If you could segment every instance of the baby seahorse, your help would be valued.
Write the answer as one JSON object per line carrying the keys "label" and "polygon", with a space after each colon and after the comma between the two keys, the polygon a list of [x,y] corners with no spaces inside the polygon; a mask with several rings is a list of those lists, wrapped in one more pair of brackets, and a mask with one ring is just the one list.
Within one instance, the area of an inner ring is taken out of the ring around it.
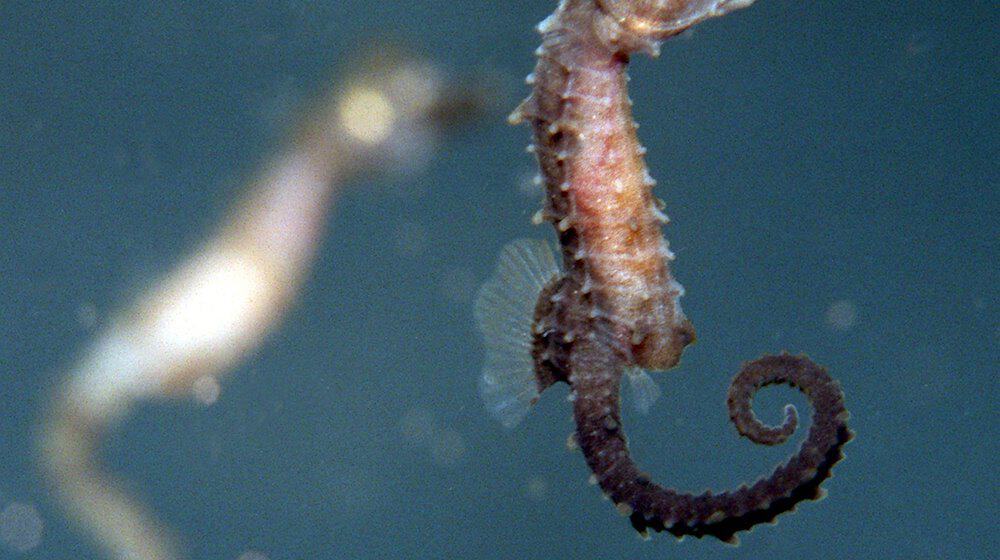
{"label": "baby seahorse", "polygon": [[740,434],[759,444],[775,445],[786,441],[798,425],[795,408],[787,405],[783,425],[769,428],[756,418],[751,407],[752,396],[762,386],[785,383],[802,391],[815,409],[809,434],[797,453],[765,479],[723,493],[684,494],[652,482],[631,460],[621,420],[619,392],[623,375],[637,382],[639,398],[648,404],[653,386],[643,370],[665,370],[677,364],[684,347],[694,341],[694,331],[678,303],[684,289],[672,278],[668,264],[674,257],[662,236],[663,204],[652,196],[653,181],[646,170],[626,89],[628,56],[638,50],[656,55],[660,41],[701,20],[752,4],[752,0],[563,0],[556,11],[537,27],[543,37],[536,68],[527,80],[534,90],[511,116],[511,122],[530,121],[535,141],[529,149],[537,156],[547,196],[536,222],[549,221],[555,226],[562,255],[562,271],[543,242],[517,241],[504,250],[497,273],[481,290],[474,310],[488,348],[480,390],[489,408],[508,426],[516,424],[543,390],[558,381],[570,384],[576,430],[572,439],[579,445],[593,474],[592,478],[641,534],[666,530],[678,537],[710,535],[735,544],[737,532],[773,519],[802,501],[821,498],[821,484],[842,456],[841,447],[852,438],[840,385],[805,356],[767,356],[745,364],[733,381],[728,396],[729,413]]}

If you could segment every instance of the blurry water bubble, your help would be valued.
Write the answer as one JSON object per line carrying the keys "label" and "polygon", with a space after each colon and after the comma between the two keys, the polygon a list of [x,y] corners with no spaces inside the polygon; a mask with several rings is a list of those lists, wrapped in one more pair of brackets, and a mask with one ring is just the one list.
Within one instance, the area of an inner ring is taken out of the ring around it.
{"label": "blurry water bubble", "polygon": [[248,550],[239,556],[237,560],[269,560],[268,556],[262,552],[252,550]]}
{"label": "blurry water bubble", "polygon": [[194,381],[192,388],[192,392],[196,400],[204,405],[209,406],[217,402],[221,392],[221,387],[216,377],[211,375],[205,375]]}
{"label": "blurry water bubble", "polygon": [[426,227],[418,223],[405,221],[400,223],[396,226],[394,234],[395,238],[394,244],[397,253],[405,257],[417,257],[421,255],[427,247],[429,235]]}
{"label": "blurry water bubble", "polygon": [[857,316],[857,310],[855,304],[848,300],[840,300],[831,304],[826,313],[826,323],[832,328],[836,330],[847,330],[851,328],[855,325]]}
{"label": "blurry water bubble", "polygon": [[418,444],[425,445],[429,444],[432,440],[439,428],[432,414],[429,410],[422,408],[412,408],[402,415],[399,421],[399,430],[403,437]]}
{"label": "blurry water bubble", "polygon": [[535,474],[529,478],[526,485],[525,490],[528,497],[533,500],[538,501],[544,500],[547,496],[548,490],[548,484],[544,478]]}
{"label": "blurry water bubble", "polygon": [[932,33],[924,31],[919,31],[911,34],[905,44],[905,51],[911,57],[923,54],[935,48],[935,38]]}
{"label": "blurry water bubble", "polygon": [[42,541],[44,526],[42,518],[36,507],[30,504],[13,502],[6,506],[0,514],[0,539],[10,548],[19,552],[28,552],[38,547]]}
{"label": "blurry water bubble", "polygon": [[430,456],[431,461],[439,465],[449,467],[456,465],[464,458],[467,452],[467,445],[464,436],[456,429],[442,425],[430,410],[422,408],[412,408],[400,417],[399,430],[402,436],[426,451]]}
{"label": "blurry water bubble", "polygon": [[456,430],[452,428],[445,428],[438,431],[432,441],[430,447],[430,452],[432,460],[439,465],[449,467],[457,465],[465,456],[467,449],[465,438]]}

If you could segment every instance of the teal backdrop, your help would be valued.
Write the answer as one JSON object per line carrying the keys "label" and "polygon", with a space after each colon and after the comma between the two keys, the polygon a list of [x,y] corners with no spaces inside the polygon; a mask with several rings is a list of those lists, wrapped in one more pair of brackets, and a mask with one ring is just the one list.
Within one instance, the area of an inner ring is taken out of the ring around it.
{"label": "teal backdrop", "polygon": [[[660,535],[643,543],[591,485],[581,456],[564,448],[571,426],[565,386],[550,390],[521,425],[509,432],[487,415],[476,392],[483,350],[472,320],[472,298],[506,242],[521,237],[553,238],[550,229],[529,224],[541,198],[529,186],[534,162],[524,152],[530,130],[504,123],[521,96],[539,39],[532,27],[555,8],[550,1],[159,2],[2,2],[0,12],[0,505],[30,504],[45,525],[41,541],[23,552],[10,540],[0,542],[0,558],[99,559],[97,548],[67,522],[38,473],[33,448],[42,406],[73,360],[112,313],[190,251],[224,212],[293,121],[294,107],[341,74],[350,56],[380,39],[400,40],[453,72],[480,76],[495,94],[482,121],[448,138],[422,172],[356,180],[338,201],[317,261],[292,312],[263,346],[226,378],[220,400],[211,407],[183,401],[143,405],[106,441],[101,455],[182,538],[190,558],[232,560],[256,550],[272,560],[409,558],[556,559],[988,559],[996,555],[998,370],[998,43],[999,13],[994,2],[921,0],[814,2],[765,0],[667,43],[659,60],[635,60],[631,94],[652,173],[673,221],[666,229],[699,338],[676,370],[656,375],[664,394],[647,417],[625,410],[635,458],[659,481],[687,490],[722,489],[763,475],[795,448],[759,449],[739,438],[727,420],[724,391],[741,361],[782,350],[808,353],[842,381],[857,435],[827,486],[830,496],[745,536],[740,547]],[[776,422],[786,400],[806,406],[792,391],[771,390],[756,399],[759,415]]]}

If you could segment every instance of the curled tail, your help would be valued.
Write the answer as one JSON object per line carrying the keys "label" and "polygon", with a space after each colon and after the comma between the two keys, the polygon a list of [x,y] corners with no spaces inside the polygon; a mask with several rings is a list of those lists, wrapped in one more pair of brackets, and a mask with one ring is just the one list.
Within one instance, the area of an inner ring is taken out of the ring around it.
{"label": "curled tail", "polygon": [[787,384],[797,388],[807,396],[814,411],[808,436],[796,454],[767,477],[762,478],[752,485],[716,494],[709,491],[699,495],[683,494],[655,483],[635,465],[630,456],[619,412],[619,384],[623,366],[621,358],[609,344],[593,339],[578,346],[573,366],[574,414],[577,425],[576,437],[597,483],[623,514],[628,515],[634,528],[645,536],[649,530],[667,531],[676,536],[711,536],[736,545],[736,533],[773,520],[780,514],[794,509],[800,501],[820,499],[825,494],[819,485],[831,475],[831,469],[843,456],[841,449],[853,436],[846,423],[848,416],[839,384],[822,368],[803,356],[766,356],[746,364],[731,383],[728,402],[731,417],[741,434],[758,443],[773,445],[785,441],[795,428],[797,419],[793,408],[786,408],[786,421],[778,428],[764,426],[751,411],[751,398],[760,387],[773,384]]}

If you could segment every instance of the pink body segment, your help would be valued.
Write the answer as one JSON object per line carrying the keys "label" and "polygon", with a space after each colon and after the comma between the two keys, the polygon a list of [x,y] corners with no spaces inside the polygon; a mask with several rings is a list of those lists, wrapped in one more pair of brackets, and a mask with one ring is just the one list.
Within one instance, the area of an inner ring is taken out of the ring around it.
{"label": "pink body segment", "polygon": [[693,328],[683,315],[678,300],[683,288],[670,275],[668,261],[673,258],[661,233],[661,225],[667,221],[651,191],[655,183],[647,171],[636,135],[626,86],[628,57],[607,48],[593,25],[592,7],[585,2],[568,2],[558,19],[550,18],[540,26],[544,38],[534,76],[535,89],[514,115],[531,119],[535,132],[536,151],[548,195],[543,216],[552,221],[560,235],[567,272],[578,275],[582,290],[593,293],[596,312],[606,314],[627,330],[624,334],[637,366],[658,371],[675,366],[684,347],[695,339]]}

